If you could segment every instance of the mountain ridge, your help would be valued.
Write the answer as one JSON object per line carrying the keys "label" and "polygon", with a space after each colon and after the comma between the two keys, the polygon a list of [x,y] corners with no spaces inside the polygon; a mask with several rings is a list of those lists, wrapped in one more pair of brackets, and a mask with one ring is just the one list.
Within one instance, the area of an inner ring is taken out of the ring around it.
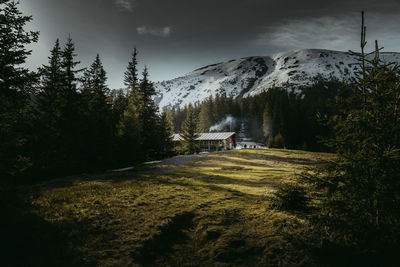
{"label": "mountain ridge", "polygon": [[[245,57],[205,66],[192,71],[180,77],[156,83],[155,87],[157,94],[154,101],[161,109],[187,105],[207,98],[211,95],[222,94],[232,95],[234,97],[246,97],[262,93],[273,87],[283,87],[294,91],[303,86],[311,85],[315,77],[320,77],[328,80],[333,77],[339,80],[351,80],[360,69],[355,56],[346,52],[322,49],[303,49],[277,53],[273,55]],[[382,61],[400,63],[400,52],[381,52]]]}

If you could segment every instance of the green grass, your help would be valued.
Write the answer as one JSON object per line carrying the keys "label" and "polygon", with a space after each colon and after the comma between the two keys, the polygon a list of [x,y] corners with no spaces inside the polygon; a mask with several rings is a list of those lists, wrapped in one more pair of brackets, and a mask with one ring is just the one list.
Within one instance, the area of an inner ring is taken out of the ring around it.
{"label": "green grass", "polygon": [[[31,208],[29,213],[46,223],[41,227],[56,226],[62,235],[70,253],[68,257],[76,257],[71,262],[87,265],[112,266],[128,265],[191,266],[230,266],[235,265],[258,266],[295,265],[312,264],[312,259],[308,252],[297,245],[289,236],[300,231],[307,222],[301,215],[276,211],[268,208],[266,195],[282,183],[291,179],[306,167],[315,164],[317,159],[329,157],[327,154],[285,150],[271,149],[267,150],[239,150],[207,154],[188,164],[179,166],[163,166],[165,171],[135,171],[119,174],[109,173],[71,177],[24,188],[24,198]],[[47,230],[40,227],[39,232]]]}

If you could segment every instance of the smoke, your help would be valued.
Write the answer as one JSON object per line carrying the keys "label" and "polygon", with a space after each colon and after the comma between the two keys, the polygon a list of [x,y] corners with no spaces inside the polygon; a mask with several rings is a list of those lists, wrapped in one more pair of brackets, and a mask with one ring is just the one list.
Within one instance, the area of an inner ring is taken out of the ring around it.
{"label": "smoke", "polygon": [[272,116],[268,115],[264,117],[263,125],[263,129],[264,137],[268,137],[272,135],[273,133],[273,132]]}
{"label": "smoke", "polygon": [[219,123],[210,127],[209,130],[210,132],[215,131],[220,131],[224,128],[227,127],[232,131],[234,128],[236,121],[237,120],[233,117],[229,115],[226,118]]}

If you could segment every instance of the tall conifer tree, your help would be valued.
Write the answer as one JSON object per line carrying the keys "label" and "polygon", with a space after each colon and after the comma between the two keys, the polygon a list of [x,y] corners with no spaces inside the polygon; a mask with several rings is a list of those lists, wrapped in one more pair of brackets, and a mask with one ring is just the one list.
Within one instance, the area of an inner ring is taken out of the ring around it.
{"label": "tall conifer tree", "polygon": [[30,124],[32,120],[29,101],[30,101],[31,90],[36,79],[34,74],[27,69],[23,65],[32,51],[26,50],[26,46],[38,40],[38,32],[28,31],[24,29],[25,25],[32,20],[32,17],[23,15],[18,9],[16,2],[7,0],[0,1],[0,19],[1,23],[0,32],[0,141],[0,172],[4,178],[9,178],[14,177],[25,171],[31,164],[32,155],[29,151],[28,145],[30,142],[29,137],[32,131]]}
{"label": "tall conifer tree", "polygon": [[171,111],[167,110],[162,113],[160,120],[159,131],[159,138],[160,142],[159,151],[161,157],[169,156],[173,148],[172,136],[173,134],[173,127],[172,116]]}
{"label": "tall conifer tree", "polygon": [[183,140],[182,139],[183,148],[187,154],[191,154],[195,153],[199,151],[199,147],[197,142],[196,139],[198,137],[197,130],[197,120],[192,106],[190,105],[189,105],[187,113],[186,119],[183,123],[181,136]]}
{"label": "tall conifer tree", "polygon": [[77,93],[77,85],[79,78],[78,80],[77,74],[78,74],[84,70],[82,69],[76,69],[76,68],[80,63],[80,61],[75,61],[75,59],[77,55],[75,51],[75,45],[73,42],[71,37],[69,36],[62,52],[62,67],[65,73],[64,85],[67,92],[67,94],[74,95]]}
{"label": "tall conifer tree", "polygon": [[199,130],[202,132],[208,132],[210,128],[215,122],[213,108],[214,110],[212,96],[211,96],[201,104],[201,106],[199,116]]}
{"label": "tall conifer tree", "polygon": [[88,157],[91,162],[93,167],[100,166],[110,158],[111,144],[113,133],[112,116],[111,105],[109,102],[109,90],[106,84],[107,77],[99,55],[97,55],[95,60],[85,72],[83,78],[83,89],[82,91],[85,108],[85,118],[86,122],[87,142],[86,153],[88,153]]}
{"label": "tall conifer tree", "polygon": [[117,134],[119,138],[119,152],[122,154],[118,156],[126,163],[139,160],[143,158],[144,154],[141,148],[141,126],[139,118],[139,113],[137,103],[134,97],[131,95],[128,100],[128,105],[124,111],[117,128]]}
{"label": "tall conifer tree", "polygon": [[133,51],[131,60],[128,64],[127,70],[125,71],[124,76],[124,83],[126,87],[127,85],[128,90],[135,90],[138,83],[138,77],[137,62],[137,55],[138,53],[136,47],[135,47]]}
{"label": "tall conifer tree", "polygon": [[61,124],[63,119],[63,108],[66,104],[66,99],[64,99],[65,73],[62,67],[62,51],[60,45],[59,40],[57,39],[50,53],[48,65],[43,65],[39,71],[41,79],[40,86],[40,91],[36,99],[36,107],[38,119],[37,128],[38,142],[36,145],[37,159],[36,164],[39,169],[49,171],[61,168],[65,159],[65,155],[62,142],[63,142]]}
{"label": "tall conifer tree", "polygon": [[152,97],[155,95],[155,91],[154,87],[149,78],[147,67],[145,67],[142,74],[142,78],[139,85],[138,90],[138,97],[140,98],[138,101],[138,107],[140,124],[141,136],[141,146],[143,150],[146,154],[146,158],[150,158],[154,157],[157,153],[157,139],[158,141],[157,125],[159,122],[159,118],[157,114],[158,111]]}
{"label": "tall conifer tree", "polygon": [[[127,88],[127,93],[125,94],[121,92],[117,92],[117,94],[114,100],[114,110],[115,116],[117,120],[117,124],[121,124],[121,120],[124,115],[124,111],[128,108],[128,105],[130,105],[130,111],[133,105],[137,106],[133,109],[138,110],[138,102],[140,98],[138,94],[138,86],[137,55],[138,53],[136,47],[133,49],[131,61],[128,64],[127,68],[124,74],[124,84]],[[126,117],[124,120],[126,121]]]}
{"label": "tall conifer tree", "polygon": [[75,45],[73,42],[71,37],[69,36],[62,52],[62,61],[61,63],[64,74],[63,88],[62,117],[61,127],[62,135],[62,140],[60,140],[63,144],[65,148],[65,165],[73,170],[84,168],[82,164],[84,161],[81,156],[81,148],[85,140],[84,140],[81,132],[84,122],[81,96],[78,91],[78,83],[80,79],[79,75],[84,69],[76,69],[80,62],[76,60],[77,55],[75,51]]}
{"label": "tall conifer tree", "polygon": [[318,208],[313,219],[313,224],[324,231],[321,237],[322,241],[329,244],[333,242],[345,247],[349,246],[364,259],[368,259],[364,265],[393,265],[384,263],[389,259],[397,257],[400,246],[400,215],[399,211],[400,201],[400,94],[400,73],[398,64],[387,64],[379,60],[379,48],[376,44],[375,59],[369,61],[364,57],[365,35],[365,26],[362,25],[361,43],[362,53],[355,53],[360,59],[361,72],[355,84],[344,86],[335,104],[339,107],[339,111],[329,121],[334,130],[332,136],[325,141],[336,153],[336,158],[320,166],[304,177],[307,184],[312,186],[313,192],[319,192],[319,199],[315,202]]}

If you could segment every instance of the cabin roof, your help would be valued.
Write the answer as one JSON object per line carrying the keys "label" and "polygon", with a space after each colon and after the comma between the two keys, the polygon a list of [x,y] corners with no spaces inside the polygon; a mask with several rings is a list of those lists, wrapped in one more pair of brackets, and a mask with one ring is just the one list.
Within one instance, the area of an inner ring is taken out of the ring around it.
{"label": "cabin roof", "polygon": [[[198,141],[207,141],[224,140],[229,138],[235,134],[235,132],[217,132],[213,133],[199,133],[199,136],[195,139]],[[173,141],[179,141],[183,140],[180,134],[174,134],[173,137]]]}

